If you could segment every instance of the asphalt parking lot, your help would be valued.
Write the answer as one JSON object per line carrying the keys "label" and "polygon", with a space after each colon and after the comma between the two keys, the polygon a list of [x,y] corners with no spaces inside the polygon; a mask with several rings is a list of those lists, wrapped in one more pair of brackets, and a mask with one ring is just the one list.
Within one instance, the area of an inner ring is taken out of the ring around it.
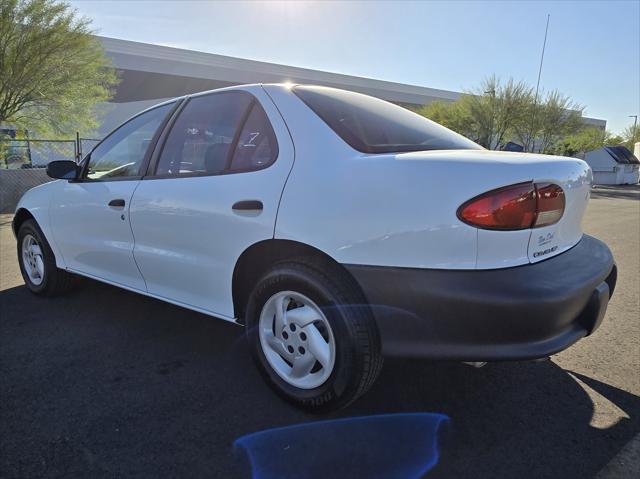
{"label": "asphalt parking lot", "polygon": [[[68,297],[52,299],[34,298],[23,286],[15,257],[15,242],[10,230],[11,215],[0,216],[0,475],[4,477],[163,477],[217,478],[242,477],[243,471],[231,444],[241,436],[266,429],[318,420],[287,405],[270,392],[254,368],[240,327],[109,286],[87,280]],[[330,417],[343,417],[402,412],[439,412],[450,417],[452,427],[440,462],[428,477],[520,478],[529,477],[594,478],[640,431],[640,188],[596,188],[587,213],[585,231],[609,243],[619,266],[618,286],[602,327],[593,335],[546,362],[498,363],[477,370],[461,364],[389,359],[373,389],[354,405]],[[635,466],[629,463],[621,478]]]}

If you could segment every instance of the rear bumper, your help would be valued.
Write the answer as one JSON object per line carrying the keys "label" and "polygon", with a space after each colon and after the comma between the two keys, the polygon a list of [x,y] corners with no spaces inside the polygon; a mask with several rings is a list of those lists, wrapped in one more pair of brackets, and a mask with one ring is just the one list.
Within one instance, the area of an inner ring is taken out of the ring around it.
{"label": "rear bumper", "polygon": [[371,306],[381,332],[384,353],[393,356],[406,356],[448,360],[479,361],[514,360],[541,358],[558,352],[596,330],[603,318],[616,281],[616,266],[609,248],[599,240],[585,235],[577,245],[562,254],[539,263],[498,270],[444,270],[345,265],[359,283]]}

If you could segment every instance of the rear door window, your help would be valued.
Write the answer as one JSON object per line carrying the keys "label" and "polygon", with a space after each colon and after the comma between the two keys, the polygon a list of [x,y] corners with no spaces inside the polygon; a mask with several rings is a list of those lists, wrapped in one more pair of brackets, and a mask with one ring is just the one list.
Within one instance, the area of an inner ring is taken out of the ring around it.
{"label": "rear door window", "polygon": [[230,169],[233,171],[250,171],[260,169],[268,166],[275,161],[277,154],[277,145],[274,132],[266,115],[259,103],[255,101],[241,131],[232,157]]}
{"label": "rear door window", "polygon": [[167,137],[156,168],[155,176],[184,176],[215,175],[231,172],[250,171],[268,166],[275,158],[276,147],[273,131],[262,108],[256,99],[247,92],[232,91],[204,95],[191,98],[173,125]]}

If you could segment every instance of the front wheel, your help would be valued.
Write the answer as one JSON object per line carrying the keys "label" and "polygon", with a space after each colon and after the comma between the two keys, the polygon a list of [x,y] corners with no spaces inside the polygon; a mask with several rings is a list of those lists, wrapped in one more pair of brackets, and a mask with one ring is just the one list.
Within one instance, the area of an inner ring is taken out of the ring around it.
{"label": "front wheel", "polygon": [[379,334],[369,307],[351,278],[337,267],[329,263],[306,260],[276,264],[258,283],[250,296],[247,308],[247,335],[257,365],[269,384],[281,395],[301,407],[318,412],[344,407],[366,392],[373,383],[382,366],[382,359]]}
{"label": "front wheel", "polygon": [[72,287],[73,278],[69,273],[57,268],[54,255],[45,237],[35,221],[30,219],[22,223],[18,231],[17,238],[18,257],[21,273],[26,285],[32,293],[45,296],[54,296],[65,292]]}

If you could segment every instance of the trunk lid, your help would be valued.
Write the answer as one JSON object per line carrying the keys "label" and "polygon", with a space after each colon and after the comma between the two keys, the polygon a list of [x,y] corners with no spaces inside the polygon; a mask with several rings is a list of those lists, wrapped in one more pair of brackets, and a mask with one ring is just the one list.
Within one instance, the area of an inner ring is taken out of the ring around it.
{"label": "trunk lid", "polygon": [[586,162],[573,158],[535,154],[481,150],[454,150],[407,153],[397,155],[395,160],[410,161],[424,161],[432,164],[432,171],[439,171],[438,164],[442,163],[442,171],[451,171],[457,178],[451,181],[468,194],[467,200],[491,190],[523,182],[552,183],[560,186],[565,192],[565,210],[560,220],[554,225],[517,231],[499,231],[478,229],[476,269],[489,269],[538,262],[557,255],[569,249],[579,242],[583,234],[581,225],[591,189],[592,173]]}

